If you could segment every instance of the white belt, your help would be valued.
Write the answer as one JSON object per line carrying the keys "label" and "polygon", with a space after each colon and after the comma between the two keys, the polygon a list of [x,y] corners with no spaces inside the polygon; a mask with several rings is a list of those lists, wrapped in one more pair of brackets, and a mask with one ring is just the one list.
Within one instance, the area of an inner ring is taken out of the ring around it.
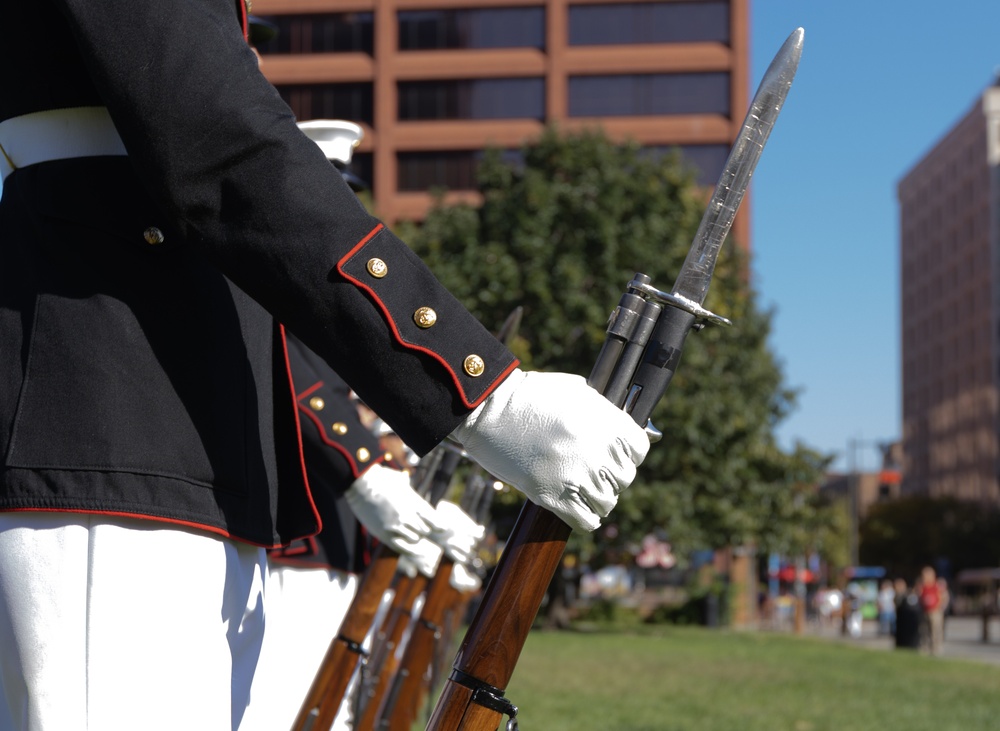
{"label": "white belt", "polygon": [[47,161],[84,157],[128,154],[105,107],[77,107],[31,113],[0,122],[0,179],[4,179],[16,169]]}

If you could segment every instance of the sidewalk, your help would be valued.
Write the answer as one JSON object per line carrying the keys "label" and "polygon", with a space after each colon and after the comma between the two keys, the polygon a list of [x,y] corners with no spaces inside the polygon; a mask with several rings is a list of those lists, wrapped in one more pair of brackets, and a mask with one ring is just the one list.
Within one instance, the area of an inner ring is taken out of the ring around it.
{"label": "sidewalk", "polygon": [[[990,625],[990,643],[982,643],[982,620],[978,617],[950,616],[945,619],[944,640],[941,657],[964,659],[1000,665],[1000,620],[993,618]],[[881,636],[877,635],[877,623],[873,621],[864,621],[861,637],[854,638],[841,634],[840,625],[819,626],[813,623],[807,624],[806,634],[877,650],[891,650],[901,652],[914,652],[914,650],[901,649],[896,650],[892,637]]]}

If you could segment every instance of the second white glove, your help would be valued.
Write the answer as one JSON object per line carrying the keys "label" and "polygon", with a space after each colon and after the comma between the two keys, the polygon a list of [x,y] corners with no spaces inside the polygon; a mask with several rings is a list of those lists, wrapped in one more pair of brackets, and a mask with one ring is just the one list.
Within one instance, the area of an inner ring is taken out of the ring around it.
{"label": "second white glove", "polygon": [[534,503],[553,512],[576,531],[594,531],[616,504],[619,493],[631,483],[649,448],[648,436],[629,416],[606,400],[581,377],[562,373],[526,372],[516,370],[476,409],[451,434],[480,465],[496,477],[517,487]]}
{"label": "second white glove", "polygon": [[441,547],[449,558],[457,564],[469,563],[474,555],[475,548],[485,535],[485,528],[477,523],[456,504],[442,500],[436,505],[433,530],[430,538]]}
{"label": "second white glove", "polygon": [[428,578],[433,578],[437,571],[439,563],[443,553],[442,548],[430,540],[422,539],[412,546],[408,553],[399,556],[398,568],[412,578],[416,577],[418,572]]}
{"label": "second white glove", "polygon": [[401,555],[412,554],[419,551],[418,543],[430,536],[436,524],[435,508],[411,488],[408,473],[406,473],[377,464],[371,467],[353,483],[345,493],[345,497],[355,515],[374,537]]}
{"label": "second white glove", "polygon": [[470,593],[478,591],[482,585],[482,581],[478,575],[468,569],[465,564],[457,563],[453,566],[449,584],[458,591],[464,593]]}

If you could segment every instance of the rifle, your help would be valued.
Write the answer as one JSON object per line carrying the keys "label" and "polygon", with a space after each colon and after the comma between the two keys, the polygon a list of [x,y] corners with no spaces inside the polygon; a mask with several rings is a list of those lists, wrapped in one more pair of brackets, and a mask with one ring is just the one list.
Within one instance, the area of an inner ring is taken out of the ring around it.
{"label": "rifle", "polygon": [[[390,689],[377,709],[366,717],[356,731],[370,731],[372,719],[378,718],[378,731],[409,731],[415,719],[430,679],[428,675],[438,646],[444,641],[448,613],[460,605],[463,594],[450,584],[455,562],[445,554],[427,590],[423,607],[404,651]],[[486,490],[485,483],[469,479],[460,505],[467,514],[476,514],[476,509],[481,503],[481,491]]]}
{"label": "rifle", "polygon": [[[651,287],[649,276],[636,273],[609,321],[606,340],[587,382],[649,430],[652,442],[659,438],[648,419],[672,380],[688,333],[710,323],[730,325],[728,320],[702,308],[719,252],[747,188],[752,173],[792,83],[801,53],[804,31],[799,27],[788,37],[765,74],[698,229],[691,247],[670,294]],[[551,513],[529,502],[522,510],[453,665],[453,669],[429,721],[426,731],[495,731],[506,714],[508,731],[517,731],[517,707],[503,695],[551,579],[560,564],[571,529]]]}
{"label": "rifle", "polygon": [[[449,658],[448,652],[454,637],[463,620],[468,614],[470,602],[482,592],[458,593],[456,604],[450,609],[438,647],[434,655],[425,692],[427,696],[433,695],[442,683],[442,677]],[[492,503],[496,493],[492,485],[486,483],[483,469],[477,465],[475,470],[469,476],[469,482],[480,495],[480,500],[475,510],[469,512],[474,516],[478,524],[486,526],[489,522]],[[433,708],[428,707],[427,718]]]}
{"label": "rifle", "polygon": [[[399,554],[381,543],[374,551],[372,560],[361,578],[357,592],[336,636],[331,642],[292,727],[292,731],[328,730],[332,724],[353,675],[366,655],[364,644],[385,594],[397,573]],[[414,481],[418,493],[425,494],[440,489],[441,476],[435,484],[435,476],[439,475],[445,455],[443,450],[435,449],[423,459],[415,472]]]}
{"label": "rifle", "polygon": [[[376,680],[365,692],[362,702],[363,711],[354,731],[368,731],[389,728],[390,717],[396,715],[393,710],[399,708],[399,715],[410,718],[419,706],[424,670],[428,668],[438,641],[441,637],[446,612],[456,603],[458,593],[450,584],[453,562],[447,555],[442,555],[438,568],[429,586],[425,577],[419,576],[414,580],[420,589],[393,606],[392,636],[386,644],[397,651],[391,655],[383,653]],[[511,342],[518,331],[523,314],[523,307],[516,307],[508,316],[498,332],[497,338],[506,345]],[[476,515],[482,504],[480,491],[466,489],[461,506],[467,514]],[[424,603],[419,612],[419,619],[408,611],[425,587]],[[412,625],[412,631],[404,647],[400,653],[403,632]],[[393,721],[392,726],[409,729],[409,725],[398,726],[399,721]]]}

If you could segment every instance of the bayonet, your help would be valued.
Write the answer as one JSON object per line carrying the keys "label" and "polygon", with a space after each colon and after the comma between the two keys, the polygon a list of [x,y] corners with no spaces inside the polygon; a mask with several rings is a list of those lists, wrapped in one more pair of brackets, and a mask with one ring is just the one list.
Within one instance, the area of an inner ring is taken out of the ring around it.
{"label": "bayonet", "polygon": [[652,434],[658,434],[648,422],[648,417],[661,398],[674,374],[687,333],[708,324],[732,325],[729,320],[703,307],[721,247],[730,230],[765,145],[786,99],[800,61],[805,31],[798,27],[786,40],[772,61],[763,77],[698,228],[692,245],[669,294],[652,287],[647,277],[639,274],[629,283],[629,291],[637,294],[645,300],[666,306],[651,333],[640,364],[633,378],[623,406],[639,423],[646,423]]}
{"label": "bayonet", "polygon": [[[647,424],[653,408],[664,394],[676,368],[687,333],[708,323],[731,324],[703,307],[721,246],[732,224],[762,150],[787,95],[801,56],[804,32],[800,27],[790,35],[765,73],[685,261],[669,294],[653,287],[648,276],[637,272],[610,319],[606,340],[588,382],[617,405],[622,406],[638,424]],[[549,584],[560,563],[571,529],[554,515],[529,502],[523,508],[460,649],[452,673],[427,725],[427,731],[494,731],[505,714],[509,717],[507,729],[517,729],[517,707],[503,696],[517,660]]]}

